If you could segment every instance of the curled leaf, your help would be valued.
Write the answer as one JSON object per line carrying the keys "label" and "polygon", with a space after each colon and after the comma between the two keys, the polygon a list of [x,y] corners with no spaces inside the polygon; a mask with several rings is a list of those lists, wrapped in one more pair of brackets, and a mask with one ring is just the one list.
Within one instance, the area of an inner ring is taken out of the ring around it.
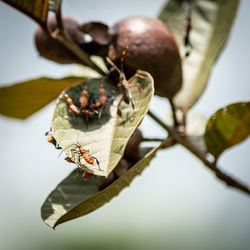
{"label": "curled leaf", "polygon": [[[225,44],[228,38],[235,18],[240,0],[229,0],[225,1],[213,0],[194,0],[190,1],[182,0],[170,0],[163,8],[158,18],[167,23],[174,35],[181,51],[183,55],[187,53],[184,39],[188,34],[188,39],[192,49],[190,55],[183,58],[183,83],[182,88],[176,96],[175,101],[176,106],[181,109],[183,108],[187,109],[194,105],[204,91],[211,71],[213,66]],[[187,35],[188,16],[189,12],[187,3],[190,2],[191,12],[191,30]]]}
{"label": "curled leaf", "polygon": [[[151,76],[147,72],[139,71],[131,83],[135,86],[128,87],[134,106],[134,110],[131,105],[122,100],[122,95],[117,93],[117,89],[115,85],[104,79],[91,79],[83,83],[73,86],[66,90],[66,93],[72,98],[74,103],[76,104],[84,87],[87,86],[88,91],[92,98],[98,98],[100,84],[102,83],[105,89],[105,93],[109,98],[110,105],[103,109],[100,118],[89,119],[83,116],[78,116],[70,112],[63,92],[58,99],[52,120],[52,132],[56,140],[66,153],[80,168],[96,175],[107,176],[114,168],[118,163],[123,155],[127,142],[134,131],[139,125],[146,114],[153,94],[153,81]],[[86,150],[88,150],[90,155],[96,159],[94,164],[88,164],[85,159],[77,150],[77,145],[81,146]]]}
{"label": "curled leaf", "polygon": [[101,191],[98,191],[98,177],[92,177],[88,179],[84,179],[80,177],[74,178],[78,170],[75,170],[56,187],[47,198],[41,209],[41,214],[42,218],[47,225],[53,228],[62,223],[85,215],[97,209],[105,204],[120,193],[123,189],[129,185],[135,177],[141,174],[144,169],[148,166],[151,160],[155,157],[156,153],[160,148],[159,146],[146,153],[143,158],[119,178],[107,187]]}

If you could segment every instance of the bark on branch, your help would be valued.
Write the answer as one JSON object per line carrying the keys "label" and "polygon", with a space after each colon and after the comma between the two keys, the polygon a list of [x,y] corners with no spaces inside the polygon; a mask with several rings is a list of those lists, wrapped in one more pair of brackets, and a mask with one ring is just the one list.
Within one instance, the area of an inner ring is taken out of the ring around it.
{"label": "bark on branch", "polygon": [[240,190],[249,195],[250,195],[250,186],[249,186],[234,178],[225,173],[217,167],[215,161],[212,162],[207,159],[203,152],[192,143],[189,141],[187,136],[182,135],[177,131],[166,124],[154,114],[150,111],[149,110],[148,114],[154,121],[158,123],[161,127],[165,129],[174,140],[177,143],[183,146],[203,162],[207,168],[214,172],[217,178],[224,182],[227,186],[235,188]]}

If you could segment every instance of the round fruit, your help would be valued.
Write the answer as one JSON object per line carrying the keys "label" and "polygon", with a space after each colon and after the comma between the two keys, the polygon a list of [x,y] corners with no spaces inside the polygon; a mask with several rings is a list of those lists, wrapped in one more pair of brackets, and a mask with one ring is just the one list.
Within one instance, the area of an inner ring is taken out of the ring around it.
{"label": "round fruit", "polygon": [[[77,56],[68,49],[64,47],[61,43],[54,39],[48,36],[41,27],[38,27],[35,34],[35,42],[37,50],[39,51],[40,55],[50,60],[63,64],[78,63],[80,62]],[[63,16],[62,18],[63,22],[63,26],[65,31],[69,38],[79,45],[85,42],[83,33],[79,30],[79,26],[78,22],[74,19],[68,16]],[[57,27],[57,23],[56,18],[53,16],[47,20],[47,24],[48,30],[51,34],[55,31]]]}
{"label": "round fruit", "polygon": [[110,31],[113,38],[109,48],[109,57],[116,65],[120,65],[121,54],[124,49],[126,49],[126,53],[124,57],[124,68],[125,74],[129,77],[133,75],[137,69],[148,71],[153,76],[155,85],[155,94],[172,99],[174,95],[178,92],[182,84],[182,73],[181,60],[176,42],[171,32],[163,22],[157,19],[142,17],[131,17],[119,21]]}
{"label": "round fruit", "polygon": [[104,189],[114,182],[116,180],[116,176],[115,176],[114,172],[111,172],[107,178],[102,176],[103,177],[99,177],[98,180],[97,184],[99,192],[100,191]]}
{"label": "round fruit", "polygon": [[125,158],[132,163],[136,163],[141,157],[140,146],[140,144],[142,140],[142,134],[139,129],[136,129],[133,133],[128,142],[125,150],[124,157]]}
{"label": "round fruit", "polygon": [[130,161],[129,163],[126,159],[122,158],[116,167],[115,166],[114,173],[119,177],[120,177],[128,171],[128,170],[131,166]]}

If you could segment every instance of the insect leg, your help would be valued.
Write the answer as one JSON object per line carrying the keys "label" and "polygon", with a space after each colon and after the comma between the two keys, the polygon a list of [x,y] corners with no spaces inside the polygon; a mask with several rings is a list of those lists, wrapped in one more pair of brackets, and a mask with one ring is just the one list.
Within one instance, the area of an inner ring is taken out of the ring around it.
{"label": "insect leg", "polygon": [[97,164],[100,171],[102,171],[104,170],[101,170],[100,165],[100,163],[96,157],[92,156],[96,161]]}
{"label": "insect leg", "polygon": [[77,159],[75,157],[76,153],[78,157],[77,161],[80,165],[80,161],[81,153],[80,152],[74,149],[72,149],[71,152],[72,158],[75,159]]}

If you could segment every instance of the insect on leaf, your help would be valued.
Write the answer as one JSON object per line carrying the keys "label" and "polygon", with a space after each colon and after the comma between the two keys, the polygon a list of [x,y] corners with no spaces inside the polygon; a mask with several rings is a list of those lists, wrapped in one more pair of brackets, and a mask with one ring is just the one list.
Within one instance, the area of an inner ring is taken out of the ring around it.
{"label": "insect on leaf", "polygon": [[[118,94],[118,90],[114,84],[102,78],[96,79],[91,79],[85,82],[71,87],[61,94],[57,101],[52,121],[52,130],[53,136],[66,153],[80,168],[96,175],[107,176],[114,168],[118,163],[123,155],[127,142],[134,131],[139,125],[146,114],[154,91],[152,77],[146,72],[138,71],[139,75],[143,76],[143,78],[136,76],[131,83],[138,83],[143,90],[143,94],[136,86],[128,88],[134,105],[134,110],[131,105],[121,101],[122,95]],[[76,106],[84,86],[87,86],[89,94],[94,98],[98,98],[100,84],[103,84],[108,97],[113,97],[113,100],[110,100],[110,105],[105,108],[102,112],[100,119],[97,118],[89,119],[83,116],[78,116],[70,112],[64,96],[65,92],[72,98]],[[84,158],[77,151],[77,144],[89,151],[89,154],[99,160],[99,165],[96,160],[93,164],[88,164]]]}
{"label": "insect on leaf", "polygon": [[34,79],[18,83],[0,88],[0,114],[10,117],[22,119],[26,119],[33,114],[58,97],[58,96],[62,90],[76,83],[80,82],[84,80],[84,78],[76,77],[68,77],[60,79],[55,79],[44,77]]}
{"label": "insect on leaf", "polygon": [[75,170],[56,187],[47,198],[41,209],[41,214],[42,218],[47,225],[53,228],[62,223],[85,215],[97,209],[105,204],[120,193],[123,189],[129,185],[135,177],[141,174],[144,169],[148,166],[151,160],[155,157],[156,153],[160,148],[160,146],[151,150],[139,161],[123,175],[103,190],[98,191],[98,178],[92,177],[88,179],[84,179],[79,176],[75,178],[78,170]]}
{"label": "insect on leaf", "polygon": [[218,110],[214,115],[210,117],[206,126],[206,131],[204,136],[208,151],[210,153],[217,159],[222,152],[227,149],[241,142],[245,139],[250,135],[250,102],[242,102],[238,103],[232,104]]}
{"label": "insect on leaf", "polygon": [[[235,18],[240,0],[229,0],[225,1],[217,0],[194,0],[190,1],[180,0],[170,0],[163,8],[158,18],[167,23],[174,35],[179,46],[180,51],[183,56],[183,83],[182,88],[176,96],[174,100],[178,108],[183,108],[187,109],[195,104],[205,89],[211,71],[214,64],[225,44],[228,38]],[[189,34],[189,38],[191,46],[190,51],[190,55],[187,57],[184,56],[187,51],[184,45],[185,27],[187,24],[187,17],[188,13],[187,2],[190,2],[191,10],[191,30]]]}

